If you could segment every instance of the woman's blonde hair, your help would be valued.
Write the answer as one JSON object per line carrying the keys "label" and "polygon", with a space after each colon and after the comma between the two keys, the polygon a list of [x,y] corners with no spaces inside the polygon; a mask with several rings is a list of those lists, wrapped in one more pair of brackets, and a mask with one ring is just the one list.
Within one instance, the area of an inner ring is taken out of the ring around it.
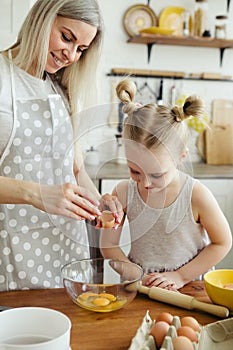
{"label": "woman's blonde hair", "polygon": [[204,104],[202,99],[197,96],[189,96],[185,101],[183,106],[172,106],[171,108],[163,105],[151,104],[140,106],[136,103],[133,102],[135,95],[137,91],[135,83],[131,80],[125,79],[117,85],[116,90],[118,98],[124,103],[123,112],[128,115],[124,122],[123,135],[124,137],[142,144],[149,149],[153,147],[156,147],[162,144],[168,147],[170,151],[174,152],[174,146],[178,153],[181,153],[184,149],[187,143],[188,135],[188,130],[187,125],[183,121],[192,116],[197,118],[202,116],[204,112]]}
{"label": "woman's blonde hair", "polygon": [[96,27],[97,31],[96,35],[87,51],[83,54],[77,62],[59,71],[57,77],[59,83],[66,92],[70,105],[72,115],[77,112],[78,103],[84,106],[87,104],[87,90],[89,100],[93,101],[95,97],[96,88],[95,84],[97,67],[100,56],[100,51],[103,33],[103,25],[99,7],[96,0],[38,0],[31,9],[24,22],[18,35],[17,41],[10,49],[17,48],[18,52],[14,60],[15,64],[29,73],[32,66],[35,71],[35,75],[39,78],[43,77],[46,65],[51,30],[53,23],[57,16],[60,16],[85,22]]}

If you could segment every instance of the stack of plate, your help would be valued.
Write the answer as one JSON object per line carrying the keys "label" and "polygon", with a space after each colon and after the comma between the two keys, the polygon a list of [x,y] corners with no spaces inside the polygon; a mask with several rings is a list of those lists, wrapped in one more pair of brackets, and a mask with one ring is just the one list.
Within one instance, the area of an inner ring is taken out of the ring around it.
{"label": "stack of plate", "polygon": [[[136,5],[130,7],[125,13],[123,21],[126,32],[131,36],[143,33],[150,34],[171,35],[175,35],[179,36],[183,34],[183,17],[186,10],[182,7],[167,7],[163,10],[158,19],[154,12],[149,6],[143,5]],[[193,26],[192,25],[190,16],[189,27]]]}

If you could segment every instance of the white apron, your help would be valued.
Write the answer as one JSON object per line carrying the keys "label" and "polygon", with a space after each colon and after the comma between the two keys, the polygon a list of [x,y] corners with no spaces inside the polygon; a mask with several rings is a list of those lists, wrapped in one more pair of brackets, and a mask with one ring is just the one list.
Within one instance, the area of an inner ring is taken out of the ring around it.
{"label": "white apron", "polygon": [[[77,221],[60,216],[50,215],[29,205],[10,205],[0,205],[0,291],[8,290],[62,287],[61,272],[61,266],[70,261],[89,257],[89,250],[86,225],[85,221]],[[8,177],[50,185],[59,185],[65,183],[76,183],[73,171],[73,133],[70,118],[60,95],[56,93],[49,95],[47,99],[37,99],[33,97],[26,100],[16,98],[15,87],[14,66],[10,63],[10,73],[12,85],[12,91],[14,119],[12,132],[7,146],[1,159],[0,175]]]}

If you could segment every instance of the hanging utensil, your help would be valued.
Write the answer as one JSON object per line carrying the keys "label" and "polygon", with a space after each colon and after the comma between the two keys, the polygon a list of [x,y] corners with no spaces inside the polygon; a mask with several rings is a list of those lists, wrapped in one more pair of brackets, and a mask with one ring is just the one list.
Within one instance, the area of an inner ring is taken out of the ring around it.
{"label": "hanging utensil", "polygon": [[159,91],[157,99],[157,104],[159,105],[163,105],[163,79],[161,79],[160,82]]}

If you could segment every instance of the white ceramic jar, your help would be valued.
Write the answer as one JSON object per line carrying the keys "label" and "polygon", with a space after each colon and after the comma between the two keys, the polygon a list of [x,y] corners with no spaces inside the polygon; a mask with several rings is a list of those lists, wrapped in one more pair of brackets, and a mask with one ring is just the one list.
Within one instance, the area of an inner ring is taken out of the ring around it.
{"label": "white ceramic jar", "polygon": [[0,313],[0,350],[66,350],[70,349],[70,338],[71,322],[69,318],[62,313],[52,309],[37,307],[23,307],[19,308],[15,308],[4,311]]}

